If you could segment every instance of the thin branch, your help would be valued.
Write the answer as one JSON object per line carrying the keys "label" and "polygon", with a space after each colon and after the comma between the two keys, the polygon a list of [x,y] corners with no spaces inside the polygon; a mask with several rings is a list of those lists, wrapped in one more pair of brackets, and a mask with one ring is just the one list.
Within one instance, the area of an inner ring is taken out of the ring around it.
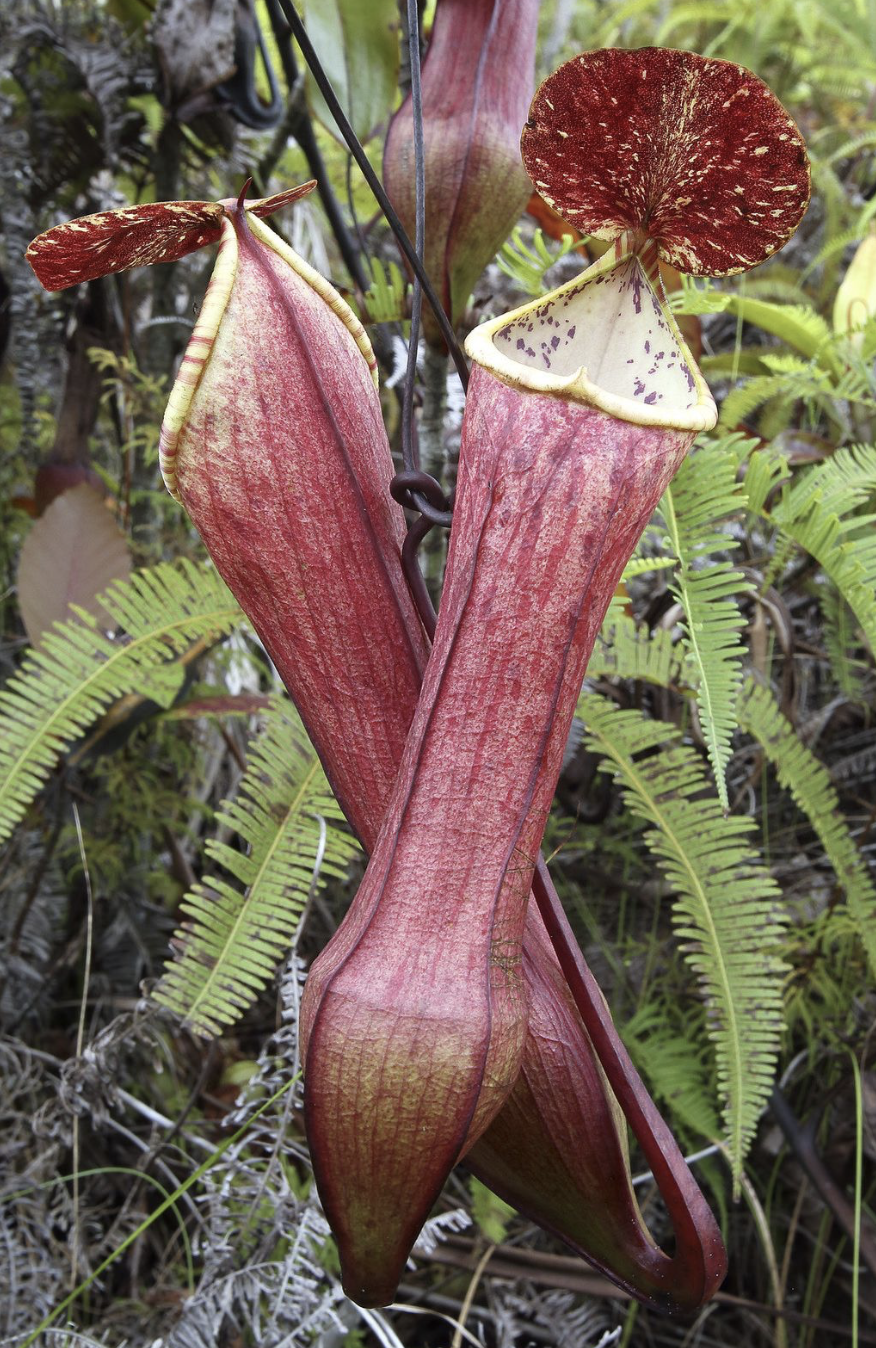
{"label": "thin branch", "polygon": [[290,0],[277,0],[318,86],[333,116],[342,135],[380,206],[408,262],[422,286],[424,295],[430,303],[455,364],[464,388],[468,382],[468,368],[465,357],[448,317],[440,303],[428,276],[407,233],[404,228],[347,117],[340,105],[298,14]]}
{"label": "thin branch", "polygon": [[287,131],[297,142],[305,156],[309,171],[317,184],[317,190],[343,261],[354,283],[363,293],[368,289],[370,282],[365,273],[359,253],[345,221],[330,180],[303,97],[303,82],[300,77],[291,39],[291,30],[284,17],[279,0],[267,0],[268,10],[290,96],[289,112],[283,122]]}
{"label": "thin branch", "polygon": [[[425,169],[420,68],[419,21],[416,0],[407,0],[408,51],[410,67],[415,167],[415,244],[417,260],[423,265],[425,235]],[[405,470],[416,471],[420,467],[414,431],[414,398],[422,300],[422,289],[419,279],[415,274],[413,289],[407,362],[403,391],[402,422],[402,457]]]}

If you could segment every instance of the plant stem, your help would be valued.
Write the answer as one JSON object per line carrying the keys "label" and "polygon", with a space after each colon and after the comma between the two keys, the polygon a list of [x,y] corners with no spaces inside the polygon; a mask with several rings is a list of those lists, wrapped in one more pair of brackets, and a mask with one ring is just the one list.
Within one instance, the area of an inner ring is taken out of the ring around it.
{"label": "plant stem", "polygon": [[[316,182],[320,198],[343,261],[354,284],[364,293],[368,288],[370,282],[365,273],[357,246],[347,226],[330,181],[314,128],[305,104],[303,81],[300,77],[291,39],[291,31],[283,15],[278,0],[267,0],[269,15],[279,51],[290,98],[282,129],[297,141],[306,159],[309,171]],[[268,156],[259,164],[259,172],[266,177],[272,166]]]}
{"label": "plant stem", "polygon": [[446,488],[447,484],[443,479],[446,463],[444,440],[445,420],[447,408],[447,354],[426,343],[423,367],[422,384],[423,405],[420,421],[419,439],[421,467]]}
{"label": "plant stem", "polygon": [[298,14],[290,0],[277,0],[335,120],[365,179],[375,196],[408,262],[423,287],[423,292],[433,310],[460,376],[464,388],[468,382],[468,366],[457,337],[410,239],[404,228],[348,119],[340,105]]}
{"label": "plant stem", "polygon": [[[425,351],[422,376],[422,408],[419,426],[419,444],[421,465],[423,470],[446,488],[447,457],[445,447],[445,421],[447,409],[447,381],[448,357],[446,353],[433,347],[428,342],[423,345]],[[440,593],[448,539],[447,530],[437,527],[428,534],[421,549],[422,565],[430,592],[436,601]]]}

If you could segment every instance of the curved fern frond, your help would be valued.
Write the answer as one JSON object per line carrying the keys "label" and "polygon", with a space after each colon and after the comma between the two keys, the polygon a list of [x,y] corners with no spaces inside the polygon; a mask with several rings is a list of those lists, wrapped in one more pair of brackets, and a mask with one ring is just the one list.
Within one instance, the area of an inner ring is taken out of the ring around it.
{"label": "curved fern frond", "polygon": [[844,159],[857,156],[862,150],[876,147],[876,130],[869,129],[856,134],[842,143],[824,159],[823,163],[827,166],[832,166]]}
{"label": "curved fern frond", "polygon": [[863,631],[872,651],[876,652],[876,537],[873,527],[874,517],[854,517],[844,521],[822,507],[820,501],[815,500],[803,518],[791,519],[777,511],[773,516],[787,535],[798,545],[813,556],[847,602]]}
{"label": "curved fern frond", "polygon": [[547,271],[559,260],[580,245],[580,240],[573,231],[563,236],[559,246],[552,251],[547,247],[542,230],[537,227],[533,230],[531,248],[525,241],[520,226],[515,226],[510,237],[502,246],[495,260],[500,270],[514,281],[521,291],[534,297],[540,297],[547,288],[544,278]]}
{"label": "curved fern frond", "polygon": [[828,373],[800,360],[796,369],[778,371],[748,379],[745,383],[732,390],[724,400],[721,408],[720,423],[721,427],[732,427],[751,419],[753,413],[767,402],[775,400],[789,410],[797,400],[828,401],[832,389]]}
{"label": "curved fern frond", "polygon": [[833,345],[833,333],[824,318],[810,305],[801,303],[781,303],[747,294],[722,291],[710,284],[704,286],[687,278],[680,291],[669,297],[670,307],[678,314],[710,314],[726,312],[777,337],[802,356],[810,359],[814,358],[827,369],[839,373],[840,363]]}
{"label": "curved fern frond", "polygon": [[814,358],[827,369],[838,370],[838,359],[832,348],[832,331],[822,316],[808,304],[782,304],[732,293],[728,298],[727,311],[777,337],[805,357]]}
{"label": "curved fern frond", "polygon": [[679,563],[671,588],[684,609],[686,641],[702,728],[723,809],[729,809],[725,778],[735,720],[735,701],[740,679],[740,664],[744,649],[739,637],[743,622],[736,596],[751,591],[751,584],[725,560],[715,560],[710,554],[734,547],[732,538],[714,528],[714,522],[741,510],[748,503],[744,488],[737,481],[738,445],[737,441],[709,443],[688,457],[657,509],[666,527],[669,543]]}
{"label": "curved fern frond", "polygon": [[876,493],[876,445],[854,445],[836,451],[830,458],[798,475],[773,515],[778,520],[800,518],[817,497],[824,510],[845,514],[870,500]]}
{"label": "curved fern frond", "polygon": [[579,700],[578,713],[585,722],[588,746],[606,761],[599,766],[622,782],[627,806],[650,825],[644,839],[675,890],[674,919],[677,935],[686,942],[683,954],[697,975],[706,1006],[710,1037],[714,1043],[724,1119],[736,1185],[761,1112],[772,1088],[782,1022],[782,989],[786,967],[778,955],[784,920],[778,887],[745,840],[754,825],[746,818],[726,817],[709,789],[701,763],[694,750],[683,745],[676,729],[664,723],[648,720],[637,711],[618,710],[598,695],[586,694]]}
{"label": "curved fern frond", "polygon": [[860,645],[854,616],[842,597],[832,586],[825,586],[820,598],[821,608],[824,621],[823,639],[833,675],[840,691],[850,702],[864,701],[864,684],[869,665],[865,659],[856,658],[855,651]]}
{"label": "curved fern frond", "polygon": [[204,848],[209,859],[237,884],[215,874],[193,887],[181,905],[187,920],[174,936],[179,952],[154,991],[155,1000],[177,1013],[191,1032],[211,1038],[236,1021],[266,986],[294,942],[304,909],[313,888],[345,875],[360,846],[339,824],[344,821],[315,753],[290,702],[284,698],[268,711],[264,728],[253,744],[235,799],[224,802],[217,815],[217,825],[234,831],[243,846],[239,849],[211,838]]}
{"label": "curved fern frond", "polygon": [[867,955],[872,972],[876,975],[876,889],[842,815],[837,794],[826,768],[799,738],[790,722],[783,715],[769,691],[753,681],[740,695],[738,711],[741,725],[755,738],[774,767],[780,784],[789,791],[798,808],[806,814],[847,895],[848,908]]}
{"label": "curved fern frond", "polygon": [[682,678],[682,652],[674,642],[670,632],[662,628],[650,633],[619,609],[607,615],[587,667],[587,679],[608,678],[612,677],[640,681],[666,688],[677,686]]}
{"label": "curved fern frond", "polygon": [[790,471],[788,456],[772,445],[766,445],[749,455],[745,469],[745,487],[749,510],[764,514],[767,500]]}
{"label": "curved fern frond", "polygon": [[873,529],[874,517],[851,513],[876,497],[876,448],[867,444],[838,449],[830,459],[799,476],[767,517],[791,540],[813,556],[849,606],[863,631],[872,651],[876,652],[876,534]]}
{"label": "curved fern frond", "polygon": [[678,1121],[695,1137],[717,1140],[720,1132],[720,1124],[710,1088],[710,1067],[708,1061],[708,1046],[695,1039],[699,1024],[691,1027],[690,1020],[699,1021],[700,1017],[682,1016],[659,1000],[645,1004],[623,1028],[623,1038],[635,1063],[646,1080],[652,1093],[665,1101]]}
{"label": "curved fern frond", "polygon": [[151,679],[162,684],[162,666],[196,641],[212,641],[231,630],[242,619],[241,611],[214,569],[185,561],[140,571],[128,581],[112,585],[99,600],[123,634],[112,640],[101,633],[93,616],[80,610],[75,618],[58,624],[43,637],[41,648],[28,655],[22,667],[0,695],[0,841],[9,835],[52,771],[59,755],[81,735],[113,700],[148,687]]}
{"label": "curved fern frond", "polygon": [[623,584],[642,575],[651,573],[655,571],[670,569],[675,565],[675,557],[654,557],[634,555],[626,565],[622,577]]}

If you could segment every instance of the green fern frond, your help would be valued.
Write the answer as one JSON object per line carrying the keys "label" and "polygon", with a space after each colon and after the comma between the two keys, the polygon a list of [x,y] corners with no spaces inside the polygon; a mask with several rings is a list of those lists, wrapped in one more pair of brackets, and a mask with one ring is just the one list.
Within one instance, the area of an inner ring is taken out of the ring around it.
{"label": "green fern frond", "polygon": [[823,317],[810,305],[798,303],[781,303],[750,295],[718,290],[712,283],[705,284],[685,278],[680,291],[669,297],[669,305],[675,313],[703,315],[726,312],[777,337],[795,352],[808,359],[814,358],[831,370],[839,370],[838,359],[832,347],[832,331]]}
{"label": "green fern frond", "polygon": [[787,456],[773,445],[765,445],[749,455],[745,468],[745,489],[750,510],[757,513],[763,513],[768,499],[789,473],[789,462]]}
{"label": "green fern frond", "polygon": [[752,587],[727,561],[714,559],[711,554],[733,548],[732,538],[714,527],[716,521],[738,512],[748,503],[744,488],[737,482],[738,440],[710,442],[688,457],[658,507],[679,566],[671,586],[685,613],[685,640],[692,670],[701,724],[723,808],[729,808],[725,778],[735,723],[735,703],[744,648],[739,636],[743,623],[736,596],[749,592]]}
{"label": "green fern frond", "polygon": [[633,556],[625,567],[621,580],[625,582],[655,571],[671,569],[675,564],[675,559],[671,557],[661,557]]}
{"label": "green fern frond", "polygon": [[104,635],[91,615],[80,610],[75,618],[55,625],[0,694],[0,841],[9,835],[52,771],[59,755],[76,740],[115,699],[141,690],[162,671],[166,663],[196,641],[212,641],[231,630],[242,619],[240,609],[214,569],[185,561],[139,571],[128,582],[113,584],[99,600],[121,631],[113,640]]}
{"label": "green fern frond", "polygon": [[722,291],[709,278],[694,278],[680,273],[679,288],[667,294],[666,303],[675,316],[702,316],[724,312],[727,308],[729,296],[726,292]]}
{"label": "green fern frond", "polygon": [[210,861],[238,883],[213,875],[193,887],[181,906],[187,920],[174,937],[180,951],[153,993],[155,1000],[174,1011],[194,1034],[212,1037],[237,1020],[269,982],[294,941],[312,886],[323,886],[329,877],[343,878],[359,848],[352,836],[337,826],[344,820],[317,757],[290,702],[284,699],[267,712],[265,726],[252,747],[235,799],[224,802],[217,816],[217,825],[234,831],[241,843],[240,849],[211,839],[205,849]]}
{"label": "green fern frond", "polygon": [[398,265],[391,261],[385,263],[378,258],[373,257],[368,260],[371,277],[371,283],[364,295],[365,317],[368,323],[373,323],[403,320],[408,316],[408,285]]}
{"label": "green fern frond", "polygon": [[803,357],[816,359],[828,369],[834,369],[837,364],[835,353],[831,349],[832,331],[825,319],[808,304],[781,304],[744,295],[729,295],[728,311],[746,322],[751,323],[778,338]]}
{"label": "green fern frond", "polygon": [[749,421],[754,412],[770,400],[781,398],[789,409],[798,400],[815,400],[830,393],[830,384],[827,372],[808,365],[804,372],[782,373],[772,373],[752,378],[730,392],[722,404],[719,423],[724,427],[736,427],[740,422]]}
{"label": "green fern frond", "polygon": [[693,2],[674,5],[661,24],[654,39],[655,46],[673,45],[670,40],[679,29],[687,29],[689,25],[695,28],[709,24],[724,26],[727,20],[727,10],[720,0],[693,0]]}
{"label": "green fern frond", "polygon": [[[641,18],[661,9],[661,0],[621,0],[617,4],[600,11],[601,25],[594,33],[594,46],[609,47],[621,45],[620,38],[628,29],[632,21]],[[597,12],[594,11],[593,20],[597,19]]]}
{"label": "green fern frond", "polygon": [[873,516],[843,519],[823,508],[820,500],[815,499],[801,518],[793,518],[782,507],[773,512],[773,517],[786,535],[816,560],[850,607],[862,629],[872,651],[876,652],[876,533]]}
{"label": "green fern frond", "polygon": [[[838,400],[844,400],[871,411],[876,407],[876,398],[872,373],[869,369],[851,367],[845,370],[834,386],[833,397]],[[845,344],[845,336],[837,339]]]}
{"label": "green fern frond", "polygon": [[847,895],[849,911],[866,952],[872,971],[876,975],[876,890],[840,811],[839,800],[827,770],[799,738],[767,689],[752,681],[740,696],[738,711],[741,724],[756,739],[775,768],[779,781],[790,793],[798,807],[806,814]]}
{"label": "green fern frond", "polygon": [[827,96],[845,103],[857,104],[866,97],[867,90],[871,85],[874,78],[872,63],[868,62],[869,70],[863,65],[832,65],[825,63],[810,66],[807,72],[807,79],[813,88],[817,88],[820,98]]}
{"label": "green fern frond", "polygon": [[867,661],[855,657],[854,651],[859,645],[854,616],[841,595],[831,586],[825,585],[820,601],[824,624],[823,640],[834,678],[841,693],[852,702],[864,701],[864,680],[869,668]]}
{"label": "green fern frond", "polygon": [[675,727],[647,719],[638,711],[618,710],[597,694],[586,694],[579,700],[578,713],[584,720],[588,747],[606,760],[600,767],[622,781],[627,806],[650,825],[644,838],[675,891],[674,918],[677,935],[686,942],[684,956],[697,975],[707,1009],[709,1033],[715,1047],[719,1085],[735,1184],[739,1182],[743,1160],[772,1087],[782,1025],[782,987],[786,969],[778,954],[784,920],[779,889],[745,840],[754,825],[746,818],[726,817],[709,789],[701,762],[693,749],[684,746]]}
{"label": "green fern frond", "polygon": [[531,248],[524,240],[520,226],[515,226],[510,237],[503,245],[496,257],[496,262],[501,271],[512,279],[523,292],[534,297],[541,296],[547,288],[544,278],[547,271],[559,260],[579,245],[580,241],[572,234],[564,235],[561,244],[553,252],[547,248],[541,228],[534,228]]}
{"label": "green fern frond", "polygon": [[876,148],[876,130],[870,129],[859,133],[845,141],[822,161],[827,166],[832,166],[843,159],[856,157],[862,150]]}
{"label": "green fern frond", "polygon": [[690,1033],[690,1021],[699,1017],[673,1015],[672,1009],[659,1002],[646,1004],[623,1028],[623,1038],[636,1065],[646,1080],[652,1093],[665,1101],[673,1115],[693,1137],[716,1140],[720,1133],[720,1123],[710,1089],[710,1071],[706,1052]]}
{"label": "green fern frond", "polygon": [[682,651],[674,642],[671,633],[663,628],[650,633],[619,608],[607,615],[587,667],[588,679],[617,678],[640,681],[664,688],[676,687],[681,681]]}
{"label": "green fern frond", "polygon": [[781,276],[778,268],[764,274],[750,273],[744,277],[744,299],[763,301],[785,307],[798,305],[802,305],[808,309],[805,292],[799,283],[799,273],[792,272],[793,279]]}
{"label": "green fern frond", "polygon": [[805,281],[810,275],[826,262],[834,260],[839,261],[849,246],[859,243],[866,231],[866,225],[859,219],[854,225],[831,236],[807,264],[800,274],[801,281]]}
{"label": "green fern frond", "polygon": [[775,514],[776,518],[798,518],[804,514],[812,501],[817,497],[825,510],[844,514],[876,497],[876,445],[856,445],[841,449],[823,462],[798,475]]}

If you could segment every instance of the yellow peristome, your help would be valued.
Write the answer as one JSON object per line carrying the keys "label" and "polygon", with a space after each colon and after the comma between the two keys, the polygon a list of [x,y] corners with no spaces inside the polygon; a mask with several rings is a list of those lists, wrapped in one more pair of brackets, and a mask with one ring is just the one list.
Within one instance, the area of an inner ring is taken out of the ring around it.
{"label": "yellow peristome", "polygon": [[216,263],[194,328],[172,389],[161,427],[159,446],[159,466],[167,489],[177,502],[181,499],[177,489],[175,464],[179,435],[186,422],[193,397],[208,359],[217,331],[229,299],[237,271],[239,251],[235,230],[227,215],[223,220]]}
{"label": "yellow peristome", "polygon": [[[583,273],[552,292],[474,328],[465,342],[466,353],[503,383],[519,390],[549,395],[591,406],[619,419],[640,425],[699,432],[715,426],[717,411],[709,389],[685,343],[672,314],[656,294],[635,250],[620,253],[611,249]],[[645,321],[639,318],[641,296],[645,296],[670,359],[647,348]],[[592,377],[587,367],[602,361],[608,351],[617,365]],[[617,390],[625,380],[641,388],[641,396],[630,396]],[[554,360],[568,368],[553,373],[550,367]],[[667,377],[667,367],[675,367],[675,375]],[[663,358],[662,372],[656,365]],[[606,286],[597,299],[597,289]]]}
{"label": "yellow peristome", "polygon": [[[239,245],[230,212],[237,209],[237,203],[230,200],[220,203],[225,210],[216,264],[185,354],[172,389],[162,425],[159,446],[159,464],[166,487],[174,499],[180,500],[176,477],[176,455],[180,433],[186,423],[194,395],[207,364],[219,325],[225,312],[237,274],[239,259]],[[375,387],[379,385],[376,358],[363,325],[331,283],[301,258],[253,212],[261,202],[246,203],[246,223],[253,238],[281,258],[312,289],[320,296],[348,330],[366,361]]]}

